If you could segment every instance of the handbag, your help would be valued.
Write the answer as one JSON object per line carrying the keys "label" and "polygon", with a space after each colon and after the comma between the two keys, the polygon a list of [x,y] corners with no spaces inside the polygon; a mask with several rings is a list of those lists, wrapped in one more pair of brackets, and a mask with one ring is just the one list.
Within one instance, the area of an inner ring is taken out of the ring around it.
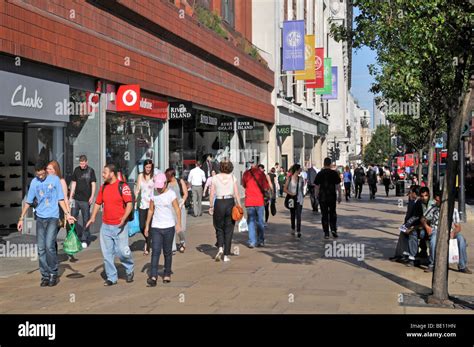
{"label": "handbag", "polygon": [[271,211],[272,216],[275,216],[277,212],[276,207],[276,201],[275,199],[271,199],[270,209]]}
{"label": "handbag", "polygon": [[232,219],[237,222],[238,221],[239,221],[243,218],[244,212],[242,207],[238,205],[235,205],[232,209]]}
{"label": "handbag", "polygon": [[459,251],[457,239],[450,239],[449,242],[449,263],[451,264],[455,264],[459,263]]}
{"label": "handbag", "polygon": [[[287,209],[292,209],[296,208],[297,204],[297,199],[298,195],[299,185],[300,178],[298,177],[296,192],[296,195],[294,196],[289,195],[289,194],[286,195],[284,204]],[[289,180],[293,179],[290,176]]]}
{"label": "handbag", "polygon": [[250,169],[250,174],[251,174],[260,190],[263,195],[264,199],[264,204],[267,205],[267,203],[271,200],[272,196],[272,194],[271,190],[264,190],[260,185],[260,184],[251,170]]}
{"label": "handbag", "polygon": [[130,213],[134,213],[134,217],[133,221],[129,222],[128,225],[128,236],[131,237],[140,232],[139,214],[138,209],[135,210]]}
{"label": "handbag", "polygon": [[393,183],[390,183],[389,188],[391,190],[395,189],[395,187]]}

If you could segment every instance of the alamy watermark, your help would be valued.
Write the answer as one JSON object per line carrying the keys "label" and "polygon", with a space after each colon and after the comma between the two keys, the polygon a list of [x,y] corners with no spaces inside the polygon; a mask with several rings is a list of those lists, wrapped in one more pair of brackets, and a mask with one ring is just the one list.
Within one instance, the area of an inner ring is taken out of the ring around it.
{"label": "alamy watermark", "polygon": [[411,116],[416,119],[420,117],[420,102],[403,102],[396,100],[388,99],[384,99],[376,106],[380,111],[386,115],[399,114],[404,115]]}
{"label": "alamy watermark", "polygon": [[0,244],[0,258],[30,258],[32,262],[38,260],[38,251],[37,244],[30,244],[26,243],[22,244],[10,243],[12,242],[8,241],[4,244]]}
{"label": "alamy watermark", "polygon": [[345,244],[334,241],[331,243],[325,244],[325,251],[324,256],[327,258],[355,258],[359,261],[363,261],[365,258],[365,245],[361,243],[350,243]]}

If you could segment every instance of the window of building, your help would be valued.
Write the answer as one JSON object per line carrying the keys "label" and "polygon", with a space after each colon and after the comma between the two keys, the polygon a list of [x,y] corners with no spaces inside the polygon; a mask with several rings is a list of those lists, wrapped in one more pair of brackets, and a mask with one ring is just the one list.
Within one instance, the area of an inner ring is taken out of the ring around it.
{"label": "window of building", "polygon": [[222,14],[222,19],[228,23],[231,27],[235,27],[235,5],[234,0],[222,0],[221,4]]}

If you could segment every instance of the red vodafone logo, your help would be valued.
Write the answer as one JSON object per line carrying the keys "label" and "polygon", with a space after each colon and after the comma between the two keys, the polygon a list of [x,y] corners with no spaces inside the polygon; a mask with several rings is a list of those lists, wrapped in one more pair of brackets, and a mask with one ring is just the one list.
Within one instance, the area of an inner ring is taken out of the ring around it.
{"label": "red vodafone logo", "polygon": [[123,85],[119,87],[117,94],[117,98],[116,111],[136,111],[140,110],[140,85]]}

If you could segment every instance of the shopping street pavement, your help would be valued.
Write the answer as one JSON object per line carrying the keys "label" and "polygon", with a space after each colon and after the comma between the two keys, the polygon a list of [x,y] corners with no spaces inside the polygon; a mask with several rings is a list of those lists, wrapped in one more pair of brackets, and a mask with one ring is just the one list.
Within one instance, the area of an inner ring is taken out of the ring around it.
{"label": "shopping street pavement", "polygon": [[[364,245],[364,260],[349,257],[331,258],[325,256],[325,244],[333,244],[334,239],[324,240],[319,217],[311,212],[309,199],[305,198],[301,240],[289,234],[289,212],[283,208],[283,199],[278,199],[278,214],[270,219],[266,234],[266,248],[250,249],[246,247],[246,233],[235,232],[233,248],[240,254],[232,257],[231,263],[215,262],[215,236],[211,217],[207,214],[197,218],[188,217],[187,251],[174,257],[172,282],[166,285],[159,281],[156,288],[148,288],[145,284],[151,256],[143,256],[143,240],[141,235],[134,236],[130,242],[136,264],[134,284],[125,283],[123,268],[119,267],[119,284],[112,287],[103,287],[103,266],[98,239],[87,249],[76,256],[77,261],[72,262],[61,252],[60,261],[61,282],[54,288],[40,288],[37,260],[0,258],[0,313],[303,313],[469,313],[473,311],[399,306],[399,293],[430,293],[432,275],[419,268],[410,268],[388,260],[394,251],[398,236],[398,228],[404,217],[405,207],[400,207],[397,197],[379,197],[372,202],[366,193],[361,201],[342,202],[338,207],[339,243]],[[474,277],[452,270],[449,274],[449,294],[474,295]],[[474,242],[474,223],[471,218],[462,228],[468,243]],[[474,264],[473,247],[468,247],[469,263]],[[27,237],[11,235],[5,239],[20,240]]]}

